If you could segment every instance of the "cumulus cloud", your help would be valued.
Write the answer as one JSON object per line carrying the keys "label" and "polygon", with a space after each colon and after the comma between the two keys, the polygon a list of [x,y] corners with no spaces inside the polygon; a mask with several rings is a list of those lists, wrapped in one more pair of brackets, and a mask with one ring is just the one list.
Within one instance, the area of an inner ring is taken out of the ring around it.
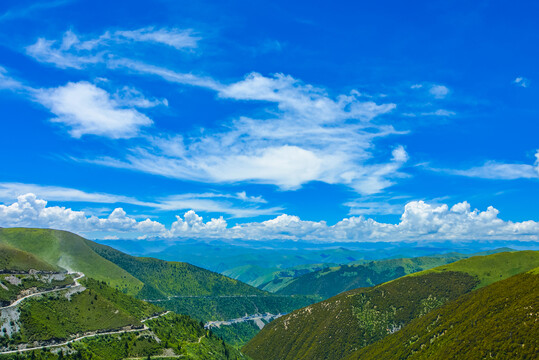
{"label": "cumulus cloud", "polygon": [[90,83],[82,81],[77,83],[69,83],[64,86],[50,89],[40,89],[35,91],[35,99],[58,117],[51,119],[52,122],[60,123],[68,127],[71,135],[76,138],[90,134],[108,137],[113,139],[134,137],[138,134],[141,127],[152,125],[153,121],[136,109],[123,105],[133,105],[133,99],[129,98],[125,103],[122,98],[112,98],[108,92]]}
{"label": "cumulus cloud", "polygon": [[442,99],[446,97],[449,93],[449,89],[446,86],[442,85],[432,85],[429,90],[429,92],[434,98],[438,99]]}
{"label": "cumulus cloud", "polygon": [[483,211],[476,209],[472,210],[468,202],[457,203],[450,207],[445,204],[437,205],[429,204],[423,201],[412,201],[407,203],[398,223],[383,223],[361,216],[346,218],[331,226],[324,221],[315,222],[302,220],[296,216],[283,214],[267,221],[243,223],[231,226],[221,217],[206,221],[192,210],[187,211],[183,216],[176,216],[176,220],[167,228],[163,224],[149,219],[139,221],[127,215],[123,209],[117,207],[106,217],[87,216],[84,212],[56,206],[47,206],[47,202],[31,194],[18,196],[17,202],[10,205],[0,205],[0,226],[48,227],[88,234],[103,232],[113,232],[108,236],[154,236],[170,238],[210,238],[256,240],[286,239],[318,242],[349,241],[460,240],[539,240],[539,223],[531,220],[520,222],[504,221],[498,217],[499,211],[491,206]]}
{"label": "cumulus cloud", "polygon": [[138,221],[128,216],[122,208],[115,208],[107,218],[99,218],[95,216],[88,216],[82,211],[75,211],[69,208],[54,206],[47,206],[47,201],[37,198],[34,194],[28,193],[17,198],[17,202],[7,205],[0,205],[0,224],[4,227],[38,227],[59,229],[82,233],[105,231],[116,232],[142,232],[157,235],[163,233],[166,228],[161,223],[147,219],[143,221]]}

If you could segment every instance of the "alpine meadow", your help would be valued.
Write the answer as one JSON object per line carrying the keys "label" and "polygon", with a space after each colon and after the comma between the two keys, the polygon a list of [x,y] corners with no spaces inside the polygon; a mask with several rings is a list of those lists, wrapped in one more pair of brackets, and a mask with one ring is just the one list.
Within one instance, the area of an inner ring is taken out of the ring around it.
{"label": "alpine meadow", "polygon": [[472,2],[460,0],[378,1],[277,1],[4,0],[0,6],[0,360],[146,360],[150,359],[235,360],[473,360],[478,359],[539,360],[539,68],[539,2],[495,0]]}

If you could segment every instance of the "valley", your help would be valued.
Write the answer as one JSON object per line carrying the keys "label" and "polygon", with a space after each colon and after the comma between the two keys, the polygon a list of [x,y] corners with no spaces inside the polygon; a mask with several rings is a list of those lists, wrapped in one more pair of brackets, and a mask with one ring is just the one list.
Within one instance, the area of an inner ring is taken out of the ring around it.
{"label": "valley", "polygon": [[[449,253],[418,257],[355,261],[347,264],[303,265],[276,275],[286,277],[286,285],[266,292],[267,283],[260,283],[261,289],[190,264],[129,255],[66,232],[32,229],[0,229],[3,268],[0,277],[1,316],[0,359],[27,354],[42,359],[54,359],[56,354],[75,359],[82,358],[109,359],[179,356],[195,359],[315,359],[366,358],[395,347],[392,338],[406,336],[409,328],[420,329],[431,314],[464,301],[474,301],[472,295],[539,267],[539,256],[537,251],[514,251],[505,247],[474,254]],[[89,261],[108,266],[107,272],[88,267]],[[413,358],[419,351],[402,349]],[[521,296],[532,305],[537,298]],[[426,354],[440,350],[431,349]],[[213,355],[206,357],[209,350]]]}

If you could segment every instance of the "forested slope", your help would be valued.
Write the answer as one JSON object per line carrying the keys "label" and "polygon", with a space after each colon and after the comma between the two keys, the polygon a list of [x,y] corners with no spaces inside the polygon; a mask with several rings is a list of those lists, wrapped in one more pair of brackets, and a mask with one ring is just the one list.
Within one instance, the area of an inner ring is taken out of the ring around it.
{"label": "forested slope", "polygon": [[338,359],[344,357],[361,348],[377,341],[405,326],[413,320],[422,316],[450,301],[496,279],[502,280],[520,272],[524,272],[539,266],[539,252],[524,251],[523,252],[505,253],[467,259],[464,264],[455,263],[401,278],[370,288],[362,288],[343,293],[322,302],[300,309],[269,324],[243,348],[244,352],[255,359]]}
{"label": "forested slope", "polygon": [[519,274],[465,295],[426,315],[413,321],[399,331],[352,354],[349,359],[366,359],[478,359],[489,358],[506,359],[534,359],[539,353],[539,267],[533,272]]}

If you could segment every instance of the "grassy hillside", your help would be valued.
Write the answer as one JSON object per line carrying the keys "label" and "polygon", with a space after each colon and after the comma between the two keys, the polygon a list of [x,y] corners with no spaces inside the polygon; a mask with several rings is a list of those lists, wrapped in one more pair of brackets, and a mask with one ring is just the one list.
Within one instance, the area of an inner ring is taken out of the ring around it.
{"label": "grassy hillside", "polygon": [[[343,293],[327,300],[296,311],[269,324],[243,348],[244,352],[255,359],[291,359],[306,358],[321,359],[342,358],[363,347],[375,342],[396,331],[413,320],[470,291],[492,279],[494,273],[499,280],[509,277],[516,272],[524,272],[539,266],[539,258],[535,252],[525,252],[505,253],[467,259],[464,265],[457,263],[419,273],[413,276],[407,276],[370,288],[362,288]],[[498,266],[502,266],[501,270],[493,270]],[[461,271],[467,268],[471,274]]]}
{"label": "grassy hillside", "polygon": [[124,270],[99,255],[92,250],[85,239],[69,232],[56,230],[19,228],[0,228],[0,243],[32,254],[40,260],[52,265],[61,267],[67,270],[73,270],[83,272],[88,276],[99,280],[106,281],[112,286],[130,294],[136,294],[141,290],[144,284]]}
{"label": "grassy hillside", "polygon": [[539,315],[537,307],[539,303],[539,267],[535,272],[520,274],[492,284],[462,297],[412,322],[398,332],[383,339],[352,354],[348,359],[451,359],[471,359],[490,358],[513,359],[533,359],[539,352]]}
{"label": "grassy hillside", "polygon": [[361,287],[369,287],[395,279],[411,273],[454,262],[463,258],[465,255],[456,255],[454,256],[440,256],[382,260],[369,262],[365,264],[351,265],[346,265],[319,270],[293,279],[284,287],[277,291],[278,294],[290,294],[319,295],[325,299],[345,291]]}
{"label": "grassy hillside", "polygon": [[115,264],[145,284],[145,288],[137,296],[152,299],[158,299],[170,296],[195,296],[210,295],[214,296],[235,295],[257,295],[264,294],[264,292],[241,282],[213,272],[183,262],[170,262],[152,258],[136,257],[125,254],[110,247],[87,241],[88,246],[101,256]]}
{"label": "grassy hillside", "polygon": [[241,353],[204,328],[200,323],[186,316],[172,313],[146,322],[147,330],[143,329],[141,320],[162,312],[160,308],[134,298],[108,286],[103,282],[87,278],[84,282],[85,290],[66,298],[66,291],[30,299],[20,305],[20,316],[16,321],[17,331],[10,336],[0,336],[0,348],[12,347],[17,344],[26,343],[33,344],[36,340],[41,344],[53,341],[61,342],[87,332],[119,330],[126,327],[141,328],[138,332],[98,336],[84,339],[59,348],[41,350],[9,355],[0,355],[0,359],[59,359],[57,352],[62,352],[61,359],[79,359],[112,360],[130,358],[145,358],[152,356],[192,359],[246,359]]}
{"label": "grassy hillside", "polygon": [[107,246],[98,244],[68,232],[42,229],[34,229],[12,228],[13,229],[0,229],[0,246],[19,251],[25,251],[34,256],[35,261],[85,273],[89,277],[104,281],[112,287],[141,299],[162,300],[158,304],[166,306],[168,310],[176,311],[205,320],[217,320],[229,316],[233,318],[244,316],[246,311],[279,313],[288,312],[314,302],[313,298],[280,296],[272,297],[268,293],[234,279],[183,262],[171,262],[150,258],[141,258],[128,255]]}
{"label": "grassy hillside", "polygon": [[82,282],[87,289],[79,293],[66,297],[64,292],[49,293],[45,296],[28,299],[19,306],[20,314],[20,332],[18,341],[24,343],[43,340],[58,339],[67,339],[73,334],[106,329],[117,329],[130,325],[142,325],[139,320],[164,310],[156,306],[136,299],[109,287],[103,282],[91,279],[86,279]]}
{"label": "grassy hillside", "polygon": [[59,271],[58,267],[45,262],[28,252],[20,250],[8,245],[0,243],[0,269],[18,271],[27,271],[31,269],[43,271]]}
{"label": "grassy hillside", "polygon": [[539,251],[521,251],[517,252],[507,252],[494,254],[486,256],[476,256],[443,266],[410,275],[411,276],[419,276],[428,273],[434,272],[455,271],[464,272],[473,276],[477,276],[480,281],[476,288],[479,288],[528,270],[534,268],[539,262]]}

